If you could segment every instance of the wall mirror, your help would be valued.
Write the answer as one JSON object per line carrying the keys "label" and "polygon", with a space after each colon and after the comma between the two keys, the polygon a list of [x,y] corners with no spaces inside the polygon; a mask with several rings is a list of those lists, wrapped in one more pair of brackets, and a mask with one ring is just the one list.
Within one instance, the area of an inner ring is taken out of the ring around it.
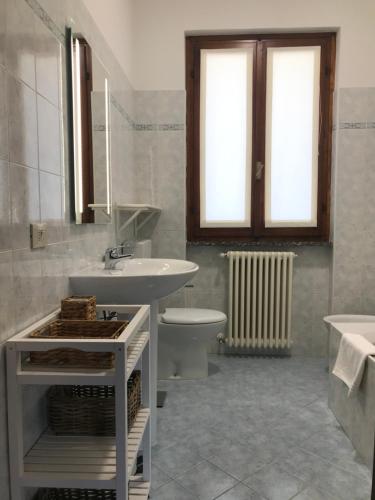
{"label": "wall mirror", "polygon": [[71,173],[73,182],[71,188],[74,200],[74,216],[77,224],[88,223],[107,223],[111,221],[112,211],[111,152],[110,101],[110,93],[109,74],[82,34],[74,34],[68,27],[67,32],[67,65],[68,97],[70,112],[70,136],[71,142],[70,153]]}

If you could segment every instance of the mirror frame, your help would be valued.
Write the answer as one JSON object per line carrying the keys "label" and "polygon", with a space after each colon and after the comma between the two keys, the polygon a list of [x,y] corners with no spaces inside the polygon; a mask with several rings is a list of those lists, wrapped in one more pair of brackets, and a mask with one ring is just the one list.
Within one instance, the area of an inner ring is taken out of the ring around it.
{"label": "mirror frame", "polygon": [[[77,224],[90,223],[95,223],[94,175],[93,140],[91,94],[93,90],[93,55],[91,47],[85,38],[80,34],[73,34],[71,28],[66,27],[67,76],[68,120],[69,152],[71,178],[70,189],[74,203],[72,209],[72,214]],[[105,204],[101,204],[100,208],[104,210],[109,223],[112,211],[112,198],[110,158],[110,117],[109,112],[110,102],[109,83],[107,77],[105,80],[106,160],[106,189],[107,199]]]}

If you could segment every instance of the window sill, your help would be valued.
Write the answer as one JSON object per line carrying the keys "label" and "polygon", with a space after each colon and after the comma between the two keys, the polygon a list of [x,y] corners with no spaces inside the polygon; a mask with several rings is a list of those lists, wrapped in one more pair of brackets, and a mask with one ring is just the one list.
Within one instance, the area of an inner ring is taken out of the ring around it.
{"label": "window sill", "polygon": [[307,246],[322,247],[333,248],[333,241],[271,241],[267,240],[247,241],[234,241],[187,241],[187,245],[192,247],[197,246],[233,246],[241,248],[244,247],[258,247],[281,248],[298,247]]}

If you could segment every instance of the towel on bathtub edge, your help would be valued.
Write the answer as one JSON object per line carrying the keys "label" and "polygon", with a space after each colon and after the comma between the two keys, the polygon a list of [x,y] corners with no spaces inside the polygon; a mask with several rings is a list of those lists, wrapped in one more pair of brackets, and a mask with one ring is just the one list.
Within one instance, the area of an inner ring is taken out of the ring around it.
{"label": "towel on bathtub edge", "polygon": [[363,376],[368,356],[375,355],[375,346],[364,337],[358,334],[347,334],[342,335],[339,347],[338,355],[332,373],[343,381],[348,387],[348,397],[354,395],[360,386]]}

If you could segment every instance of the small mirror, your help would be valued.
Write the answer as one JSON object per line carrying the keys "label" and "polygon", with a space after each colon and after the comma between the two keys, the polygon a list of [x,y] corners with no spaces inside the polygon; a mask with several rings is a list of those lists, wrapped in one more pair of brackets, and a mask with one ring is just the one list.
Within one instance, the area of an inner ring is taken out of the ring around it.
{"label": "small mirror", "polygon": [[110,119],[110,96],[109,77],[108,73],[83,36],[79,34],[73,34],[69,28],[67,32],[68,56],[67,60],[68,68],[68,79],[71,83],[70,93],[71,135],[72,142],[71,155],[71,160],[74,183],[74,206],[76,224],[89,223],[110,223],[112,212],[112,194],[110,142],[111,138]]}

